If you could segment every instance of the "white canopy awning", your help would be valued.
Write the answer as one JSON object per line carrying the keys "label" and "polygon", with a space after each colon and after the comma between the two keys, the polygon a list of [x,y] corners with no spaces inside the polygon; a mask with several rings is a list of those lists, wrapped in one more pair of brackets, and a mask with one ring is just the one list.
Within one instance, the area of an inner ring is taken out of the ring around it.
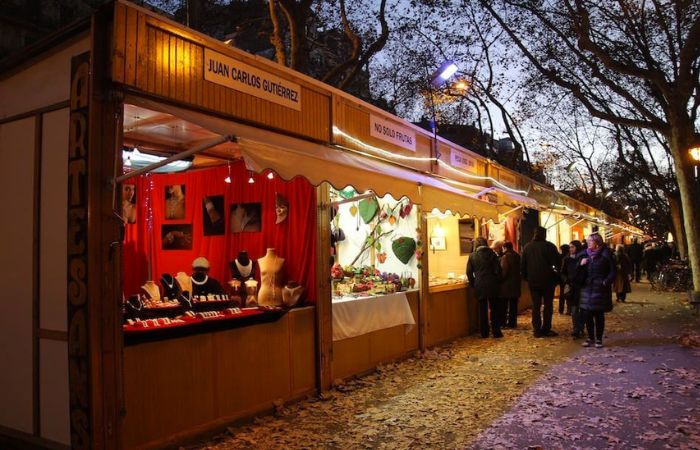
{"label": "white canopy awning", "polygon": [[339,190],[351,184],[360,193],[371,189],[380,196],[391,194],[394,198],[407,197],[427,211],[435,209],[485,218],[498,218],[495,206],[472,197],[470,192],[452,186],[433,176],[370,157],[325,145],[304,140],[182,108],[130,95],[126,102],[145,108],[163,112],[221,135],[235,135],[237,144],[233,150],[231,146],[211,149],[207,153],[226,158],[242,158],[248,169],[257,173],[267,170],[274,170],[282,179],[289,180],[301,175],[316,187],[326,181]]}

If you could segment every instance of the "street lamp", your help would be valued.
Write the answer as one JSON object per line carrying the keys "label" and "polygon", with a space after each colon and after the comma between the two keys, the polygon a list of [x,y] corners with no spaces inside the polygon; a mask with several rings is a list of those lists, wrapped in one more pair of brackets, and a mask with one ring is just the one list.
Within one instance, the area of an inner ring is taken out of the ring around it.
{"label": "street lamp", "polygon": [[449,79],[453,75],[458,71],[458,66],[451,60],[446,60],[441,64],[431,77],[431,85],[437,89],[443,86]]}
{"label": "street lamp", "polygon": [[695,160],[696,164],[694,166],[694,173],[695,179],[698,179],[698,163],[700,163],[700,145],[696,146],[689,149],[689,152],[693,160]]}
{"label": "street lamp", "polygon": [[434,95],[434,89],[440,89],[458,70],[458,66],[451,60],[445,60],[431,76],[429,81],[430,93],[430,102],[432,119],[430,124],[433,135],[433,155],[431,155],[437,159],[441,158],[438,149],[436,114]]}

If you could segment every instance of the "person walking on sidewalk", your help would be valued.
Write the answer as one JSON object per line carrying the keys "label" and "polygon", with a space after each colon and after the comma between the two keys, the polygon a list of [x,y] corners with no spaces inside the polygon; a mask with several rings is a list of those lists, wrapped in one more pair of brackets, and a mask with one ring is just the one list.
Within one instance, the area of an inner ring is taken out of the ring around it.
{"label": "person walking on sidewalk", "polygon": [[623,245],[620,244],[616,246],[614,258],[616,274],[613,286],[613,290],[616,294],[616,302],[625,302],[627,293],[631,293],[631,288],[630,281],[632,269],[632,264],[626,253]]}
{"label": "person walking on sidewalk", "polygon": [[605,323],[605,312],[612,311],[612,285],[615,278],[615,263],[609,249],[605,247],[601,235],[594,233],[587,238],[588,246],[577,268],[576,279],[582,285],[580,296],[580,309],[587,329],[588,339],[583,343],[583,347],[590,347],[595,342],[595,348],[602,348]]}
{"label": "person walking on sidewalk", "polygon": [[499,288],[501,276],[501,269],[497,255],[488,245],[484,238],[479,237],[474,240],[475,251],[469,257],[466,272],[470,284],[474,289],[476,297],[478,301],[480,330],[482,339],[489,336],[489,309],[491,329],[494,338],[504,337],[501,331],[500,316]]}
{"label": "person walking on sidewalk", "polygon": [[582,338],[583,328],[579,306],[580,287],[576,281],[575,276],[578,264],[583,257],[582,252],[583,248],[580,241],[574,240],[569,245],[569,254],[565,259],[562,266],[562,277],[564,285],[563,291],[566,299],[568,309],[571,311],[572,323],[572,335],[574,339]]}
{"label": "person walking on sidewalk", "polygon": [[558,336],[551,328],[553,309],[553,299],[555,287],[559,282],[560,260],[558,249],[553,243],[546,241],[546,229],[540,226],[535,229],[533,240],[526,245],[523,251],[521,261],[521,270],[522,276],[528,283],[532,299],[532,322],[534,337]]}
{"label": "person walking on sidewalk", "polygon": [[504,312],[502,316],[503,320],[503,328],[516,328],[517,324],[518,302],[521,292],[520,261],[520,255],[514,251],[513,245],[510,241],[506,241],[503,245],[504,251],[500,259],[500,263],[502,275],[502,282],[500,288],[500,294],[501,302]]}
{"label": "person walking on sidewalk", "polygon": [[634,237],[632,243],[629,247],[628,251],[628,255],[633,267],[634,280],[638,283],[641,281],[642,266],[643,254],[643,249],[642,245],[638,242],[638,238]]}

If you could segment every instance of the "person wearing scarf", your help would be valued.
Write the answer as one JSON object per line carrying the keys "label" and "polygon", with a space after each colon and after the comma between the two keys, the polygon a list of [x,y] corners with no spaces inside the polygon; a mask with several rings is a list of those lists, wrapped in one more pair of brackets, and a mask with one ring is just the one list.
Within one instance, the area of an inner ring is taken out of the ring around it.
{"label": "person wearing scarf", "polygon": [[581,285],[579,305],[583,321],[589,338],[583,343],[583,347],[589,347],[595,343],[595,348],[602,348],[605,323],[604,313],[612,310],[612,284],[615,278],[615,265],[611,253],[604,244],[601,235],[594,233],[587,238],[587,249],[583,251],[576,272],[576,278]]}

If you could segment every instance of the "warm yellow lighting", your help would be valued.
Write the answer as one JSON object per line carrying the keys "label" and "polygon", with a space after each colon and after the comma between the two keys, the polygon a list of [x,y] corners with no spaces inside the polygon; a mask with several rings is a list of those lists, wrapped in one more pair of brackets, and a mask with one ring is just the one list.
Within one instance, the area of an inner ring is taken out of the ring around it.
{"label": "warm yellow lighting", "polygon": [[689,151],[691,156],[695,161],[700,162],[700,146],[698,146],[691,148]]}
{"label": "warm yellow lighting", "polygon": [[466,90],[468,86],[468,85],[465,81],[461,80],[457,82],[456,82],[454,86],[457,89],[462,90]]}

